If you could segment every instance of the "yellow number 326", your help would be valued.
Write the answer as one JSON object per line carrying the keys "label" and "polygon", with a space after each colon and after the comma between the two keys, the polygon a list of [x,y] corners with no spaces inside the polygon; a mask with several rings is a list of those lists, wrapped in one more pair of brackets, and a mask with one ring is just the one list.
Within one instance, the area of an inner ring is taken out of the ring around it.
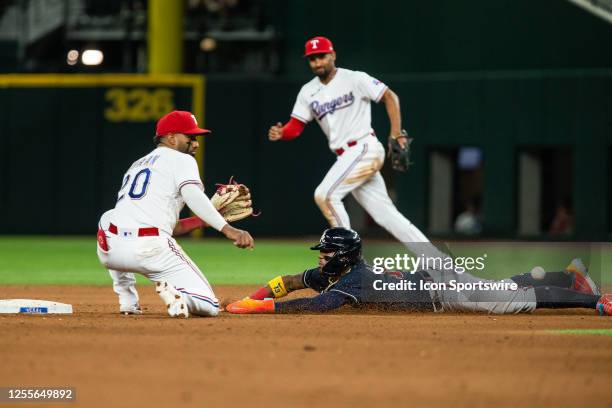
{"label": "yellow number 326", "polygon": [[156,120],[174,109],[174,100],[173,90],[165,88],[154,89],[138,88],[127,89],[123,88],[110,88],[105,95],[105,99],[109,104],[104,112],[106,120],[113,122],[142,122]]}

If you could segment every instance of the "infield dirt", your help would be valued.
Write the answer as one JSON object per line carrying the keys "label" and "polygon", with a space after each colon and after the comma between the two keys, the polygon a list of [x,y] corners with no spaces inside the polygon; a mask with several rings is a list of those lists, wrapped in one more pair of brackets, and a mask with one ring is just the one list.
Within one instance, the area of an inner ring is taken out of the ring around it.
{"label": "infield dirt", "polygon": [[[0,315],[0,387],[76,387],[77,401],[63,406],[85,407],[186,406],[341,406],[564,407],[612,407],[612,336],[554,334],[549,329],[612,329],[612,318],[602,317],[589,310],[540,311],[532,315],[502,316],[455,314],[357,314],[350,311],[324,315],[263,315],[235,316],[224,313],[215,318],[170,319],[165,313],[163,305],[150,286],[139,286],[145,314],[141,316],[122,316],[117,313],[116,299],[110,287],[78,286],[0,286],[0,298],[31,298],[53,300],[74,304],[75,315]],[[250,286],[216,286],[219,299],[239,299],[255,288]],[[43,406],[60,406],[51,402]]]}

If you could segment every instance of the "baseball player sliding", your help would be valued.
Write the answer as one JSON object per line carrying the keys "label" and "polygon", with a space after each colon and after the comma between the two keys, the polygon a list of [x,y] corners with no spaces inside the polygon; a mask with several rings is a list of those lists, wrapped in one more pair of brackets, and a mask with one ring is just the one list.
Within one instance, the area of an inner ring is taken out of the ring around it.
{"label": "baseball player sliding", "polygon": [[[120,312],[127,314],[141,314],[141,310],[133,272],[141,273],[156,284],[156,291],[164,302],[171,317],[188,317],[189,315],[214,316],[219,313],[219,304],[210,285],[200,270],[181,248],[172,236],[187,233],[197,228],[208,225],[219,231],[240,248],[253,248],[254,240],[248,232],[231,227],[204,193],[196,160],[193,156],[198,147],[196,136],[211,132],[198,126],[195,116],[186,111],[173,111],[158,120],[154,141],[157,147],[147,155],[135,161],[125,173],[114,209],[103,214],[99,223],[97,252],[100,262],[109,269],[115,293],[119,296]],[[178,220],[179,214],[186,203],[197,216]]]}
{"label": "baseball player sliding", "polygon": [[441,256],[422,232],[398,211],[388,195],[384,181],[379,171],[384,163],[385,149],[375,135],[371,125],[371,101],[384,103],[391,125],[390,142],[396,140],[404,148],[409,140],[401,128],[399,97],[382,82],[365,73],[335,67],[336,55],[331,41],[324,37],[314,37],[306,42],[304,55],[308,58],[309,66],[316,77],[303,86],[298,95],[289,121],[285,124],[278,123],[269,129],[268,136],[270,141],[291,140],[299,136],[308,122],[316,120],[327,137],[331,151],[337,155],[337,159],[315,191],[314,198],[321,211],[331,226],[350,228],[350,220],[343,204],[344,197],[350,192],[376,222],[405,244],[419,243],[419,254],[426,246],[431,256]]}
{"label": "baseball player sliding", "polygon": [[[407,311],[452,311],[485,312],[497,314],[509,314],[531,312],[538,308],[594,308],[602,315],[612,315],[612,295],[601,296],[599,289],[580,260],[575,258],[564,271],[548,272],[543,280],[535,280],[530,273],[517,275],[502,281],[493,281],[476,277],[466,272],[460,274],[453,271],[419,270],[414,273],[395,271],[377,273],[363,260],[361,239],[355,231],[343,228],[332,228],[324,231],[319,243],[310,249],[319,251],[318,266],[296,275],[278,276],[248,297],[228,305],[225,310],[235,314],[272,313],[325,312],[349,305],[361,309],[369,309]],[[276,301],[290,292],[307,288],[315,290],[319,295],[280,302]]]}

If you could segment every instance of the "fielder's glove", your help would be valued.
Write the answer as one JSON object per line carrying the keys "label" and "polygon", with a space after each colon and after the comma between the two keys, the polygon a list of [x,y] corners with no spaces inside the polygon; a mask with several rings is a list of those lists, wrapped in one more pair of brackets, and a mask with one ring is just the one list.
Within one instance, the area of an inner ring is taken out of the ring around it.
{"label": "fielder's glove", "polygon": [[[394,170],[402,172],[406,172],[412,163],[410,160],[411,150],[410,146],[413,140],[413,138],[408,137],[407,132],[402,129],[400,135],[396,137],[390,137],[388,144],[388,156],[391,160],[392,166]],[[403,148],[397,140],[405,137],[407,143]]]}
{"label": "fielder's glove", "polygon": [[212,203],[226,221],[231,222],[243,219],[252,215],[256,216],[260,214],[253,214],[252,202],[249,188],[243,184],[240,184],[231,177],[228,184],[216,184],[217,189],[211,200]]}

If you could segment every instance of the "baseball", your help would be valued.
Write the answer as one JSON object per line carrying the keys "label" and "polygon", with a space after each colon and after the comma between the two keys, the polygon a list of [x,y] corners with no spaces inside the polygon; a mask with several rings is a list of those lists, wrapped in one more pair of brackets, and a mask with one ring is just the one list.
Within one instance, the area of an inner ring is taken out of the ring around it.
{"label": "baseball", "polygon": [[536,280],[543,280],[545,276],[546,272],[541,266],[536,266],[532,268],[531,273],[532,278]]}

